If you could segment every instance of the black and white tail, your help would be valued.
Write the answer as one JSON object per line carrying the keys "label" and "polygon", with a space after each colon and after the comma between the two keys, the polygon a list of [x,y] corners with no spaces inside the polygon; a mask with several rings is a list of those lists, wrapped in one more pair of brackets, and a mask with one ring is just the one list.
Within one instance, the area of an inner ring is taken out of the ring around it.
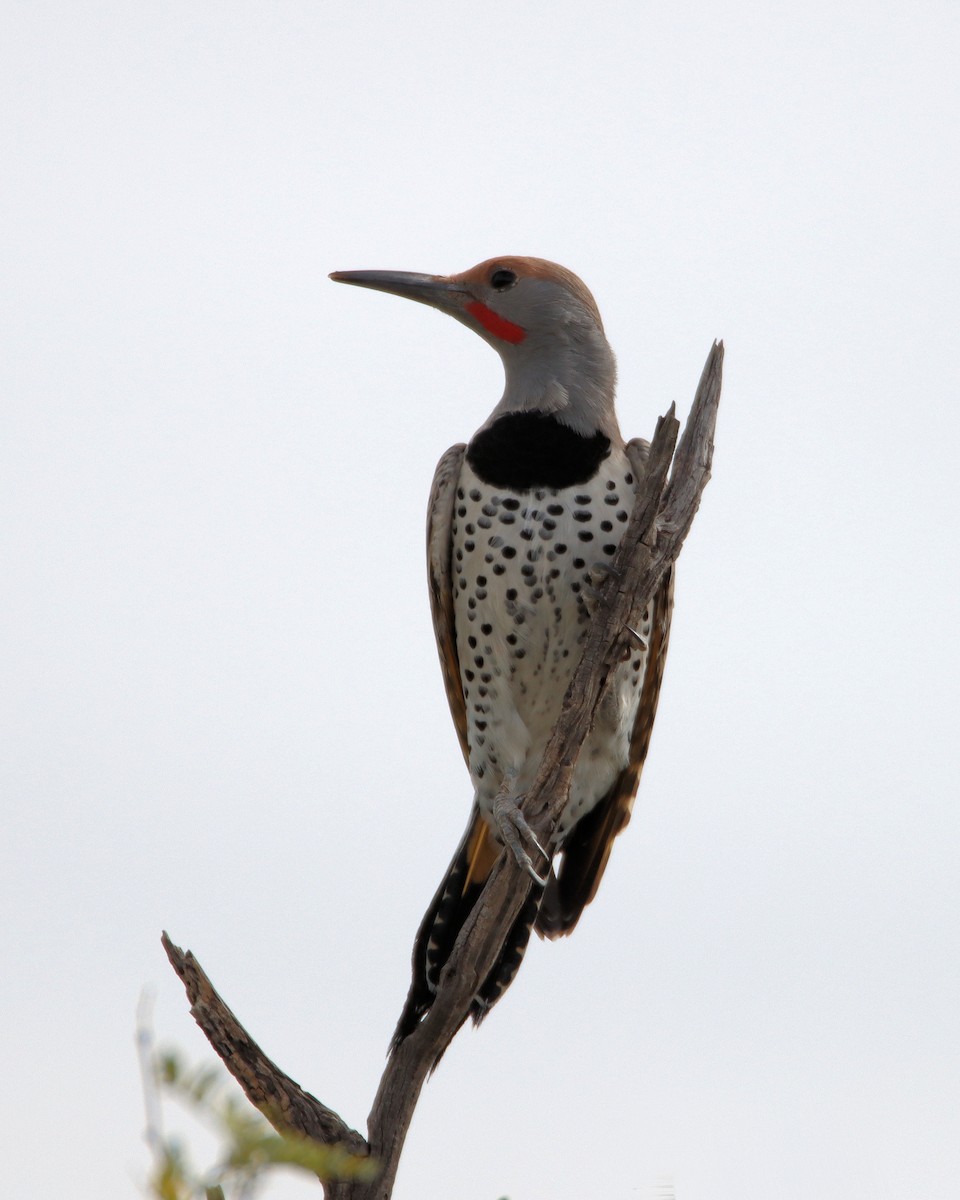
{"label": "black and white tail", "polygon": [[[408,995],[391,1044],[393,1049],[414,1030],[432,1005],[442,970],[450,956],[459,933],[477,901],[494,863],[501,851],[487,823],[475,805],[469,824],[447,872],[422,921],[415,940],[412,959],[412,979]],[[506,938],[498,961],[475,996],[469,1013],[478,1024],[509,986],[520,967],[544,894],[535,888]]]}

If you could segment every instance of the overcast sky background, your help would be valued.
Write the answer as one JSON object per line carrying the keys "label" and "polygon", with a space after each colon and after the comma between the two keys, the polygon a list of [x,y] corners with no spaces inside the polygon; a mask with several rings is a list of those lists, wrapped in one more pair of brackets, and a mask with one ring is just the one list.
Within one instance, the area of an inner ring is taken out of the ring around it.
{"label": "overcast sky background", "polygon": [[[620,363],[620,420],[627,436],[649,433],[672,400],[686,413],[712,338],[726,339],[727,367],[712,481],[680,564],[670,657],[652,749],[631,828],[619,841],[598,898],[569,942],[533,946],[516,984],[479,1032],[464,1030],[425,1089],[401,1168],[396,1200],[561,1200],[675,1195],[676,1200],[955,1200],[960,1186],[960,809],[957,788],[960,242],[957,222],[960,10],[955,2],[580,4],[75,3],[7,0],[1,17],[0,350],[0,752],[0,1020],[4,1194],[32,1199],[117,1200],[137,1194],[147,1168],[133,1029],[140,990],[153,988],[156,1035],[200,1062],[211,1057],[158,943],[161,928],[195,953],[262,1047],[307,1088],[363,1129],[407,983],[411,937],[465,824],[470,798],[432,644],[423,559],[423,516],[435,460],[482,423],[502,388],[498,358],[458,324],[414,304],[329,284],[329,269],[390,267],[449,273],[501,252],[542,255],[574,268],[595,292]],[[319,1196],[311,1184],[287,1180],[270,1197]]]}

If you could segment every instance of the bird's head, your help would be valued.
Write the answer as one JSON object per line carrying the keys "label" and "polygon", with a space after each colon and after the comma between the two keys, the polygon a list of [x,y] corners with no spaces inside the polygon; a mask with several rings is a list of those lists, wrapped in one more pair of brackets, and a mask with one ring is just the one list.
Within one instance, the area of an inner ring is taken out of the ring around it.
{"label": "bird's head", "polygon": [[330,279],[405,297],[441,310],[475,331],[500,353],[506,373],[506,389],[491,421],[507,412],[534,411],[549,413],[578,432],[590,435],[599,430],[618,438],[613,408],[616,368],[595,300],[583,282],[566,268],[539,258],[513,256],[490,259],[458,275],[442,276],[396,271],[340,271],[331,273]]}

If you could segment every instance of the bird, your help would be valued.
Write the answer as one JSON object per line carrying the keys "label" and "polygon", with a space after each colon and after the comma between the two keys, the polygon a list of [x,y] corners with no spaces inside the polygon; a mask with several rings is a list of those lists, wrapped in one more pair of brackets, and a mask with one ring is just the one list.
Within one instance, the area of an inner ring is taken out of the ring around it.
{"label": "bird", "polygon": [[441,457],[432,482],[427,519],[427,558],[430,606],[448,703],[474,792],[467,828],[419,928],[414,944],[411,986],[391,1044],[395,1048],[419,1025],[433,1002],[443,966],[498,857],[506,849],[536,882],[492,970],[476,991],[470,1014],[478,1023],[509,986],[519,968],[532,930],[550,939],[570,934],[596,894],[615,839],[629,822],[658,704],[673,606],[673,568],[668,568],[640,621],[631,652],[617,670],[577,761],[568,800],[560,817],[554,863],[524,820],[520,805],[535,777],[594,615],[597,575],[609,569],[630,517],[650,449],[644,439],[623,440],[615,411],[616,364],[595,299],[578,276],[558,264],[535,257],[506,255],[450,276],[387,270],[335,271],[332,280],[409,299],[446,313],[479,335],[501,356],[505,379],[503,395],[468,442],[454,445]]}

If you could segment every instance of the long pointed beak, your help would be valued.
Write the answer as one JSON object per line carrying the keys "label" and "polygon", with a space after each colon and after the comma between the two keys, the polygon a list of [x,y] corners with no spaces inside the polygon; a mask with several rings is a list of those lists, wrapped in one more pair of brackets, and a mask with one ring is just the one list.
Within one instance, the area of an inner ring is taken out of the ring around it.
{"label": "long pointed beak", "polygon": [[329,276],[331,280],[401,296],[455,314],[462,309],[468,298],[462,285],[446,277],[400,271],[360,270],[331,272]]}

